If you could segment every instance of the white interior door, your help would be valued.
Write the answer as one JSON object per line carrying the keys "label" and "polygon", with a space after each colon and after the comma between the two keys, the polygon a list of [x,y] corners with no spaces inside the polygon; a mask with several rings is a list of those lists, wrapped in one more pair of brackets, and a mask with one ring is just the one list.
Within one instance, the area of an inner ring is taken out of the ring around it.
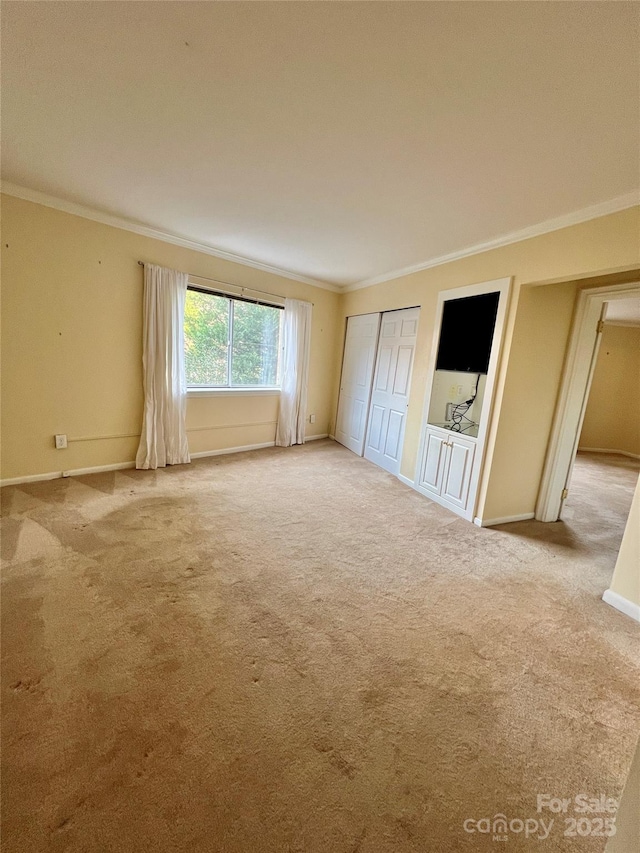
{"label": "white interior door", "polygon": [[348,317],[335,436],[336,440],[359,455],[363,454],[367,418],[380,320],[380,313]]}
{"label": "white interior door", "polygon": [[404,436],[419,313],[419,307],[402,310],[386,312],[382,316],[364,454],[366,458],[394,474],[399,473]]}

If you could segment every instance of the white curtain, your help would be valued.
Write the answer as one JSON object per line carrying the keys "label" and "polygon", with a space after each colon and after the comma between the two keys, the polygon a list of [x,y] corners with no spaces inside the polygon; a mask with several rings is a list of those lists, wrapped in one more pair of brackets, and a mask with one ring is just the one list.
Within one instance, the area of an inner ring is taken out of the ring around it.
{"label": "white curtain", "polygon": [[143,352],[144,407],[141,439],[136,458],[136,469],[154,469],[168,465],[190,462],[185,422],[186,414],[186,384],[183,325],[188,274],[145,263],[144,271]]}
{"label": "white curtain", "polygon": [[276,445],[284,447],[305,442],[305,433],[308,377],[309,369],[312,307],[311,303],[286,298],[284,312],[282,378],[279,415],[276,433]]}

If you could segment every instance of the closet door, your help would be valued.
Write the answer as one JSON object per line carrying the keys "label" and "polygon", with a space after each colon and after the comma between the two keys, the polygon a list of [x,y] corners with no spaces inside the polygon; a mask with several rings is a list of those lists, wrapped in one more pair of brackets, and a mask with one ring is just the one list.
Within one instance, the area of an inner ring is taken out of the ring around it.
{"label": "closet door", "polygon": [[382,315],[364,455],[369,460],[394,474],[398,473],[401,460],[419,313],[419,307],[402,310],[387,312]]}
{"label": "closet door", "polygon": [[371,391],[374,364],[380,321],[380,313],[348,317],[335,436],[336,440],[359,455],[363,454],[366,427]]}

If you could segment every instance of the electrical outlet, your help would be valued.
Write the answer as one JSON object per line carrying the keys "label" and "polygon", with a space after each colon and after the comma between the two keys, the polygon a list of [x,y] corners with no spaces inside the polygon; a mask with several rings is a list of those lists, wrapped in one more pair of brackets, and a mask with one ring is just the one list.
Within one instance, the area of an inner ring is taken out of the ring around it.
{"label": "electrical outlet", "polygon": [[67,440],[67,434],[55,434],[55,449],[65,449],[68,447]]}
{"label": "electrical outlet", "polygon": [[309,421],[312,425],[313,424],[316,422],[316,418],[315,414],[310,414],[309,417]]}

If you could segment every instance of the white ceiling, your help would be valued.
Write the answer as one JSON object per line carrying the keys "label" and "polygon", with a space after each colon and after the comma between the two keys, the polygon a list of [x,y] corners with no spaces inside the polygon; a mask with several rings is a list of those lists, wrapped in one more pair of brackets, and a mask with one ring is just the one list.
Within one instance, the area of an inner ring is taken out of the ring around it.
{"label": "white ceiling", "polygon": [[635,3],[333,2],[2,2],[2,170],[4,180],[158,228],[299,275],[343,285],[389,274],[614,199],[609,208],[625,206],[638,186],[638,8]]}
{"label": "white ceiling", "polygon": [[640,298],[629,298],[625,299],[613,300],[607,303],[607,308],[605,318],[606,322],[616,324],[640,326]]}

